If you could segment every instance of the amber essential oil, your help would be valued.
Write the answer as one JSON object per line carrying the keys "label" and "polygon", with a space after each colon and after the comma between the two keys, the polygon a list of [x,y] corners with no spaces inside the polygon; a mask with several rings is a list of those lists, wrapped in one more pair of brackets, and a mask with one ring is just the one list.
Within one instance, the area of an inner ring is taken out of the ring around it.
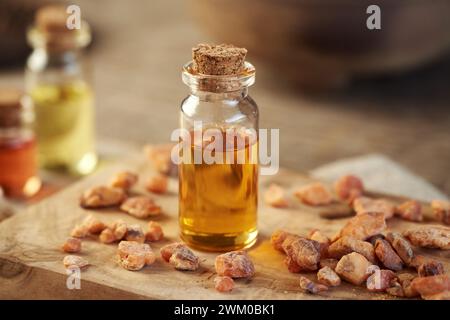
{"label": "amber essential oil", "polygon": [[[247,140],[240,149],[237,143],[228,144],[224,141],[224,148],[215,155],[224,159],[223,164],[219,163],[210,164],[204,163],[196,164],[194,160],[194,154],[199,145],[193,142],[188,152],[191,159],[190,163],[181,163],[179,167],[179,221],[182,239],[190,245],[199,249],[210,251],[229,251],[249,247],[255,243],[257,236],[257,209],[258,167],[256,159],[258,152],[258,141],[251,143]],[[225,159],[233,159],[232,163],[227,163]],[[238,163],[237,159],[245,159]]]}

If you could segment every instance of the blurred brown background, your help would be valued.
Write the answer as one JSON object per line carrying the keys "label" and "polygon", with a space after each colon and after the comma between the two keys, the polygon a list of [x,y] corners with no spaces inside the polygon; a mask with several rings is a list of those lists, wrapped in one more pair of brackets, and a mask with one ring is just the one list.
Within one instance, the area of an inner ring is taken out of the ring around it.
{"label": "blurred brown background", "polygon": [[[100,148],[115,140],[137,148],[143,144],[167,141],[172,130],[176,127],[180,103],[188,91],[180,79],[181,66],[190,59],[190,48],[198,42],[232,42],[249,48],[249,60],[257,66],[257,84],[249,91],[260,107],[262,128],[280,128],[282,166],[304,171],[339,158],[377,152],[387,155],[431,182],[450,195],[450,55],[447,48],[450,41],[449,0],[426,1],[418,0],[378,1],[382,9],[382,31],[368,31],[365,27],[365,7],[373,2],[350,0],[291,1],[161,0],[138,0],[130,1],[110,0],[70,1],[80,5],[83,17],[93,25],[95,38],[89,55],[94,71],[94,85],[97,96],[97,129]],[[3,68],[0,72],[0,85],[21,85],[23,81],[23,58],[26,54],[23,44],[25,26],[39,1],[1,0],[0,5],[0,62]]]}

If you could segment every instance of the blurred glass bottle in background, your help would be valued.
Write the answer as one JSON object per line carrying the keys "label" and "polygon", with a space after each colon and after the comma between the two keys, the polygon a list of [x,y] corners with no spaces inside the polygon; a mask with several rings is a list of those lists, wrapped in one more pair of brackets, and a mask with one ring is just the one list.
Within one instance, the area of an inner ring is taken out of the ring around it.
{"label": "blurred glass bottle in background", "polygon": [[22,198],[26,198],[31,196],[38,192],[41,186],[41,182],[37,175],[36,146],[35,136],[32,129],[33,116],[32,105],[28,97],[23,96],[22,92],[14,89],[0,89],[0,185],[7,197]]}
{"label": "blurred glass bottle in background", "polygon": [[35,24],[28,32],[28,41],[34,49],[27,62],[26,75],[26,82],[27,90],[34,103],[36,119],[36,132],[38,139],[38,150],[39,162],[42,167],[50,169],[62,169],[74,174],[87,174],[93,171],[97,163],[94,139],[94,101],[93,92],[88,80],[88,72],[83,56],[83,49],[91,42],[91,34],[88,24],[83,21],[80,29],[69,30],[66,25],[68,15],[64,6],[55,5],[44,7],[38,10],[35,19]]}

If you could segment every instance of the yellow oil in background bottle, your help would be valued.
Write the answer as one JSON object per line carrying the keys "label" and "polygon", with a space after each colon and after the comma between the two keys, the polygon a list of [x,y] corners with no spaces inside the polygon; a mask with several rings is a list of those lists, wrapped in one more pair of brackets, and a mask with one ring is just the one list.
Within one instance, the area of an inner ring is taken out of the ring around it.
{"label": "yellow oil in background bottle", "polygon": [[89,173],[95,165],[96,161],[96,156],[94,150],[94,126],[93,122],[94,116],[94,107],[93,94],[90,87],[85,83],[80,81],[58,85],[39,85],[32,89],[30,93],[35,105],[36,131],[39,141],[39,161],[44,167],[51,168],[65,167],[73,172],[83,174]]}

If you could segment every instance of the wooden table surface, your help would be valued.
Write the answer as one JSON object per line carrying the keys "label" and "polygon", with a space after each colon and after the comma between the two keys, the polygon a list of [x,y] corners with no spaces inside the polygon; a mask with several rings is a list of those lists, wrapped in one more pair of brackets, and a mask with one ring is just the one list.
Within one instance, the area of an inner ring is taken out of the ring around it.
{"label": "wooden table surface", "polygon": [[[147,194],[144,187],[146,179],[156,173],[147,161],[142,161],[141,154],[89,177],[0,224],[0,299],[124,299],[223,299],[227,300],[264,299],[396,299],[384,293],[369,293],[364,286],[355,286],[345,283],[319,295],[304,294],[299,288],[298,274],[289,273],[283,261],[285,256],[274,249],[270,243],[270,236],[277,228],[306,236],[311,229],[318,229],[329,237],[333,237],[350,218],[329,220],[320,217],[319,212],[336,206],[312,207],[301,204],[293,195],[293,190],[311,182],[310,178],[292,171],[282,170],[275,176],[260,176],[260,189],[261,195],[271,183],[277,183],[285,188],[290,208],[280,209],[269,207],[260,200],[258,212],[258,241],[248,252],[255,265],[256,275],[251,279],[236,280],[236,288],[229,294],[218,293],[213,287],[215,274],[214,261],[218,253],[196,252],[201,261],[199,270],[192,272],[177,272],[160,258],[159,251],[162,246],[179,240],[178,215],[178,185],[176,179],[170,179],[168,194],[152,195],[163,210],[163,215],[153,218],[163,226],[164,240],[150,244],[157,256],[155,263],[137,272],[125,270],[117,264],[117,243],[108,245],[100,243],[94,236],[83,239],[82,250],[78,255],[87,259],[91,265],[81,273],[81,290],[71,290],[67,289],[67,275],[62,263],[65,254],[60,248],[74,226],[90,214],[108,224],[120,218],[131,224],[139,224],[146,231],[148,219],[138,219],[112,208],[97,210],[82,209],[79,205],[79,195],[89,187],[105,183],[116,171],[127,170],[139,172],[139,181],[132,191],[135,194]],[[415,248],[415,253],[436,258],[443,263],[446,270],[450,269],[450,252],[444,250]],[[401,231],[417,227],[418,223],[392,218],[387,221],[389,230]],[[315,272],[302,274],[312,280],[316,277]],[[427,218],[431,209],[427,204],[424,209]],[[391,201],[403,201],[392,197]],[[425,224],[436,222],[426,220]]]}
{"label": "wooden table surface", "polygon": [[[339,158],[375,152],[384,153],[429,181],[448,194],[450,190],[450,57],[413,74],[373,80],[364,80],[341,92],[316,96],[299,94],[297,88],[290,87],[283,75],[271,72],[262,61],[254,60],[250,51],[249,58],[258,68],[257,82],[250,92],[259,105],[261,116],[261,128],[280,128],[281,140],[281,165],[299,171],[305,171]],[[96,42],[89,55],[93,66],[98,105],[97,118],[97,130],[100,142],[113,139],[139,146],[144,143],[154,143],[168,140],[170,132],[176,127],[180,101],[188,92],[180,78],[180,68],[190,57],[190,49],[194,44],[213,40],[205,30],[200,30],[193,20],[186,1],[140,0],[131,2],[116,0],[78,0],[84,16],[90,20],[96,31]],[[0,84],[22,83],[22,70],[10,70],[0,72]]]}

